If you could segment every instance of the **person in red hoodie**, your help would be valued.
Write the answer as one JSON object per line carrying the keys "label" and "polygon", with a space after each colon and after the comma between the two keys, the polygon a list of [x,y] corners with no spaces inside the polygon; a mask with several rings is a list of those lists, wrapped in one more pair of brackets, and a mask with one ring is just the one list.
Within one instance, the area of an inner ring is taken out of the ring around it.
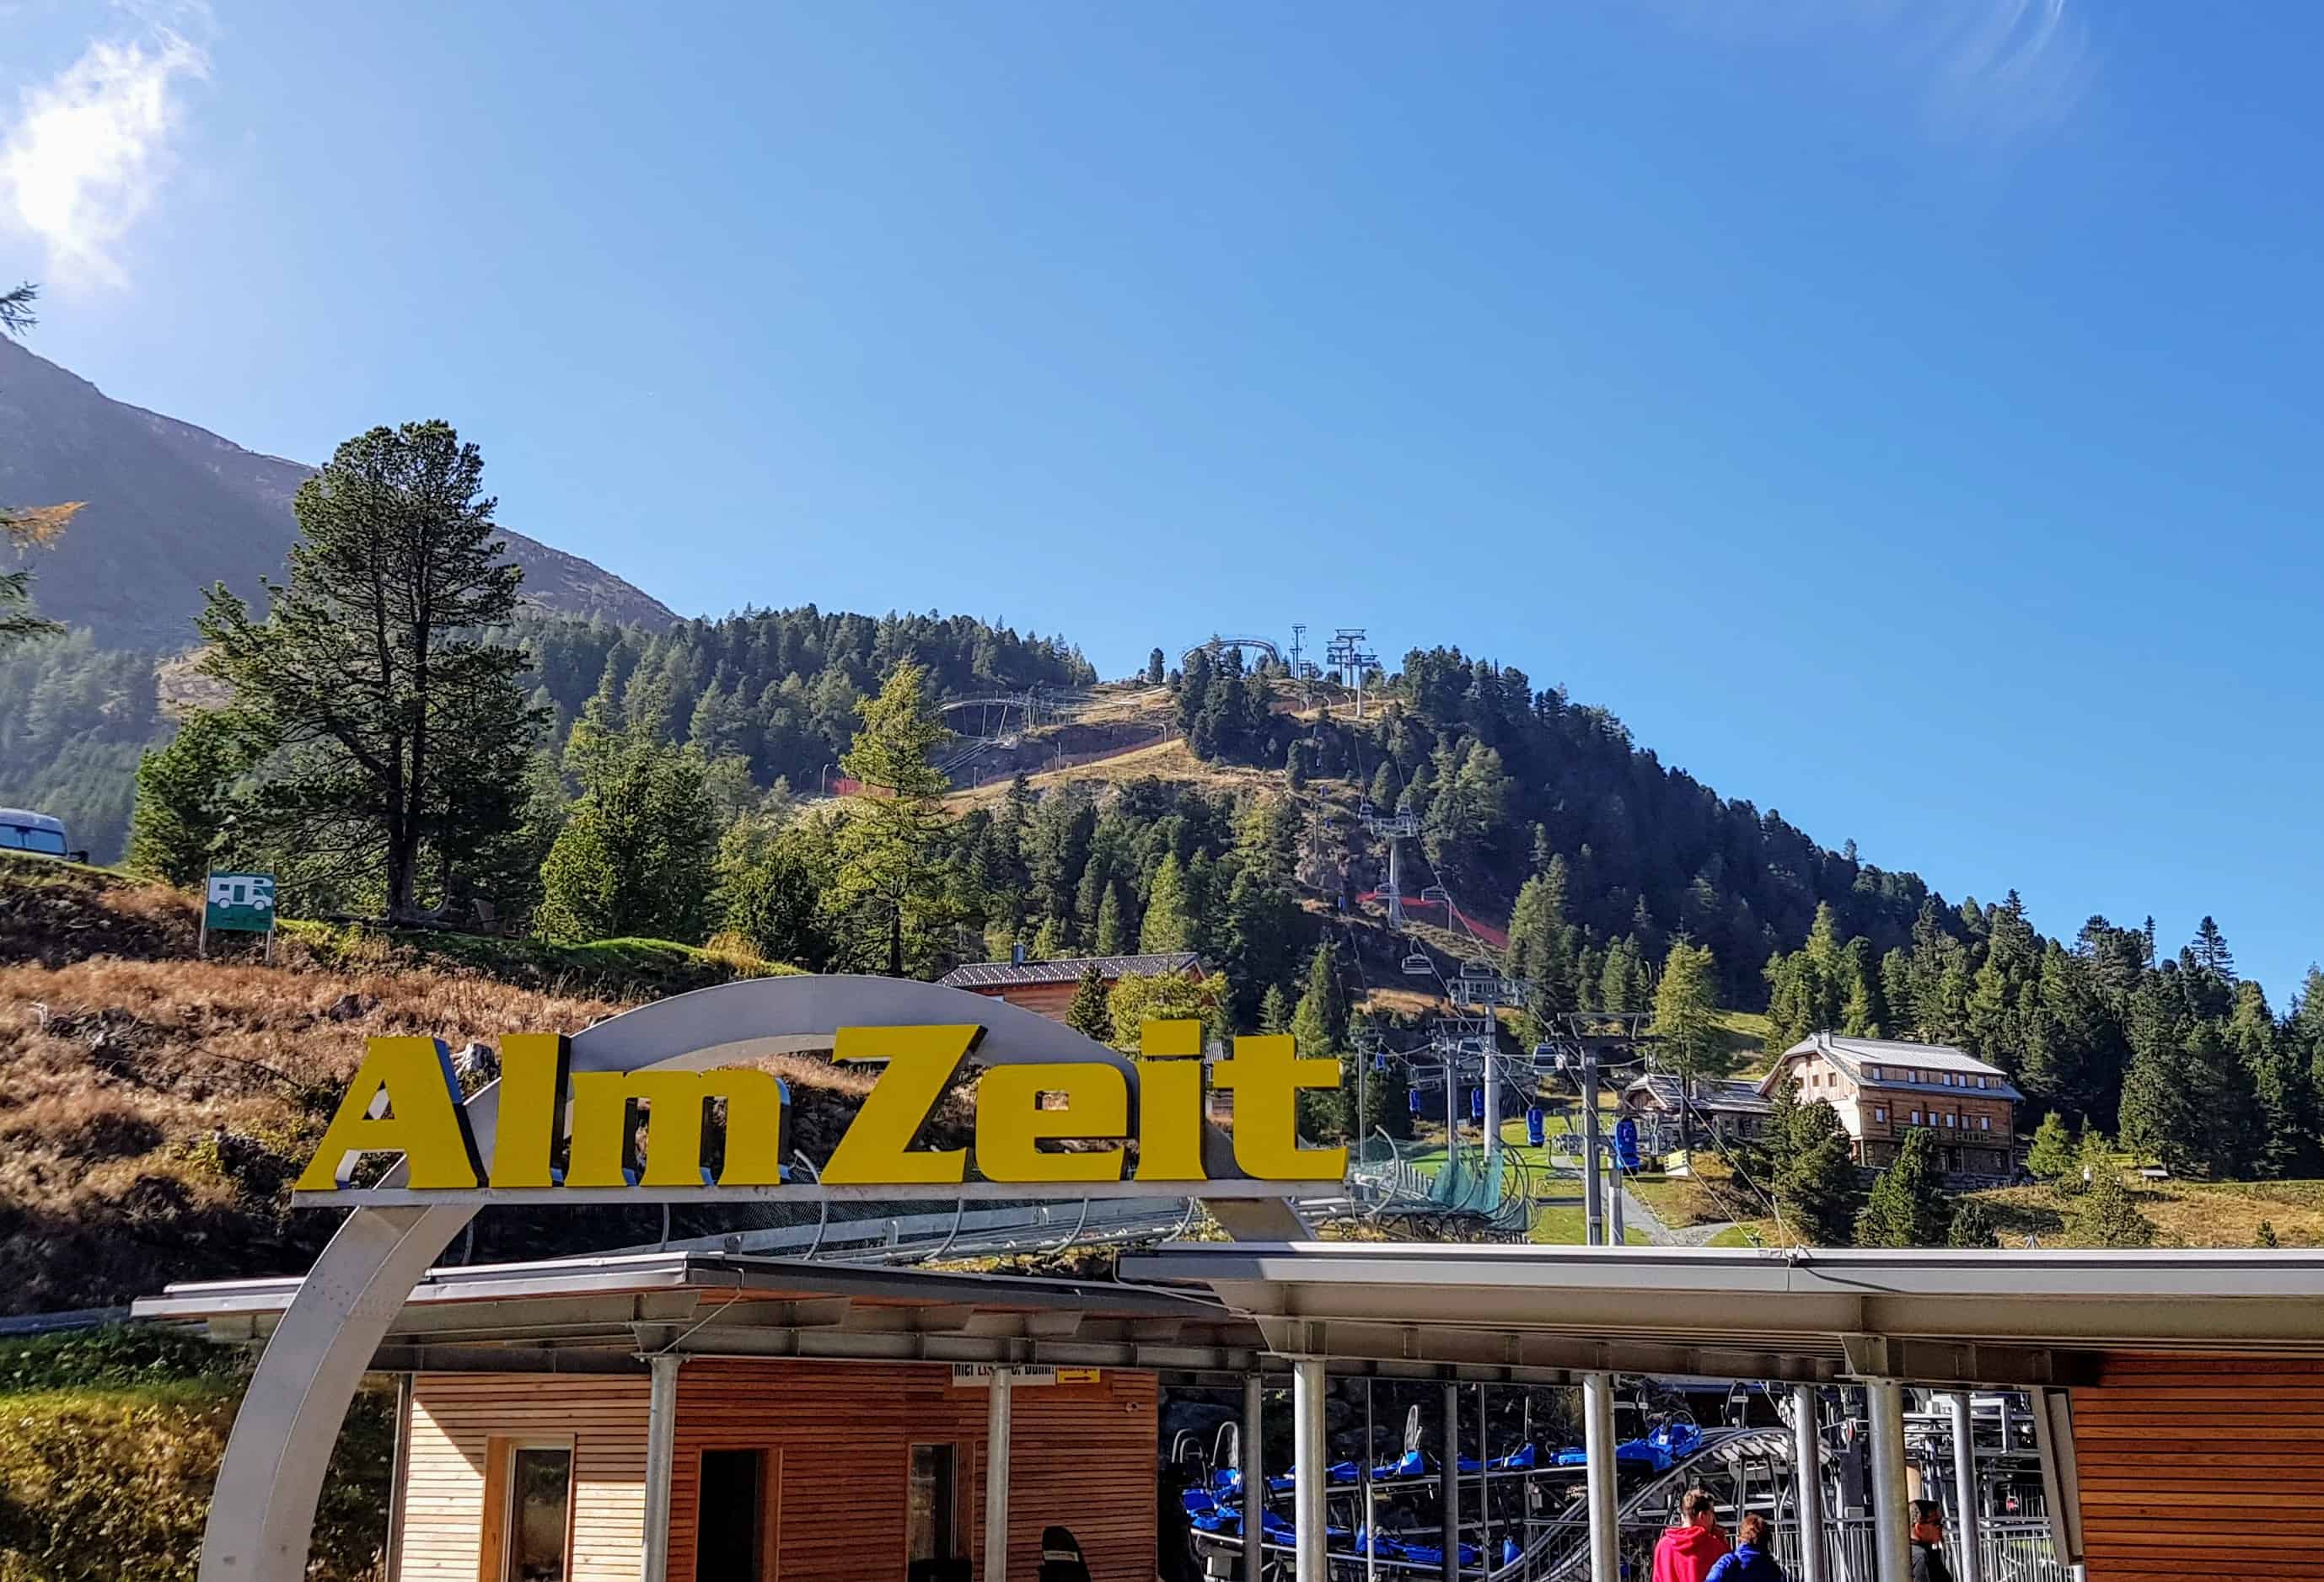
{"label": "person in red hoodie", "polygon": [[1731,1546],[1717,1524],[1715,1502],[1708,1492],[1698,1487],[1686,1493],[1681,1501],[1681,1524],[1666,1529],[1658,1541],[1654,1554],[1651,1582],[1703,1582],[1717,1561],[1729,1553]]}

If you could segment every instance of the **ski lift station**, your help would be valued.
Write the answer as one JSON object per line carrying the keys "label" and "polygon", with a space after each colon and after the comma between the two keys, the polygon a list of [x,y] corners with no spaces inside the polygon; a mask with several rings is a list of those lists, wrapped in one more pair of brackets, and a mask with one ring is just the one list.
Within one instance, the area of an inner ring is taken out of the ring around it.
{"label": "ski lift station", "polygon": [[[220,1470],[201,1562],[203,1582],[300,1582],[330,1444],[364,1376],[392,1380],[397,1439],[385,1574],[390,1582],[1141,1582],[1200,1575],[1230,1582],[1612,1582],[1646,1576],[1655,1539],[1690,1488],[1709,1490],[1723,1525],[1766,1518],[1788,1575],[1812,1582],[1910,1582],[1908,1500],[1942,1506],[1951,1571],[1967,1582],[2149,1582],[2191,1577],[2324,1577],[2284,1526],[2324,1485],[2324,1256],[2310,1251],[1771,1250],[1313,1240],[1300,1206],[1354,1183],[1277,1180],[1185,1157],[1186,1174],[1144,1180],[1168,1103],[1208,1114],[1185,1067],[1176,1023],[1131,1060],[1007,1002],[929,983],[796,977],[733,984],[649,1005],[565,1038],[504,1038],[500,1082],[464,1099],[447,1151],[425,1138],[424,1040],[389,1040],[390,1106],[360,1076],[300,1191],[303,1202],[353,1210],[309,1275],[173,1287],[136,1311],[263,1348]],[[858,1034],[873,1048],[973,1051],[977,1179],[845,1185],[837,1153],[813,1182],[742,1187],[752,1088],[722,1087],[725,1163],[715,1184],[621,1169],[620,1133],[587,1117],[642,1090],[663,1099],[755,1053],[848,1048]],[[870,1260],[843,1237],[751,1251],[741,1238],[525,1264],[466,1265],[452,1250],[480,1208],[742,1198],[753,1190],[822,1206],[914,1198],[953,1223],[946,1249],[1011,1200],[1162,1217],[1163,1231],[1104,1282],[945,1272]],[[1050,1097],[1126,1092],[1147,1137],[1136,1174],[1028,1185],[1053,1160],[987,1114],[1006,1091],[1055,1122]],[[333,1178],[331,1154],[379,1146],[390,1126],[410,1145],[386,1177]],[[1245,1039],[1233,1099],[1245,1105],[1279,1046]],[[567,1180],[548,1169],[568,1067],[574,1127]],[[1231,1240],[1171,1240],[1201,1200]]]}

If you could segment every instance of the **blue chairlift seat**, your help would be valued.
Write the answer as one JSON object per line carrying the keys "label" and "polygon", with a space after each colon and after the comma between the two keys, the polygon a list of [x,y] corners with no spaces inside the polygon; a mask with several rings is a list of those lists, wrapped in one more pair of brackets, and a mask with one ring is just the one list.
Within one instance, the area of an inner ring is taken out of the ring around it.
{"label": "blue chairlift seat", "polygon": [[1528,1107],[1526,1117],[1527,1137],[1529,1145],[1537,1147],[1544,1146],[1545,1140],[1545,1114],[1538,1105]]}

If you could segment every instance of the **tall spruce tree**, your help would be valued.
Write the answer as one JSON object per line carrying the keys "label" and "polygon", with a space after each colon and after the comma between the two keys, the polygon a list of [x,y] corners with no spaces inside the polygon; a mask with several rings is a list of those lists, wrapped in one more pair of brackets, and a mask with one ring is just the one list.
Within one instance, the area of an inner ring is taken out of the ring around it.
{"label": "tall spruce tree", "polygon": [[1196,925],[1186,872],[1175,851],[1166,855],[1156,871],[1148,894],[1139,940],[1139,950],[1148,954],[1178,952],[1194,948],[1196,942]]}
{"label": "tall spruce tree", "polygon": [[1790,1122],[1784,1156],[1774,1173],[1773,1192],[1787,1224],[1811,1246],[1847,1246],[1861,1200],[1850,1142],[1831,1103],[1820,1099],[1797,1108]]}
{"label": "tall spruce tree", "polygon": [[1330,941],[1319,944],[1310,960],[1305,987],[1292,1017],[1291,1029],[1301,1058],[1328,1058],[1348,1048],[1349,1009]]}
{"label": "tall spruce tree", "polygon": [[541,716],[527,705],[517,681],[528,660],[521,648],[475,636],[512,615],[521,575],[494,535],[494,501],[482,493],[482,454],[442,421],[374,428],[343,444],[292,501],[300,536],[290,549],[288,584],[266,584],[269,609],[261,620],[221,584],[211,590],[197,625],[208,647],[199,667],[232,689],[231,708],[243,729],[274,746],[254,807],[284,847],[335,854],[370,872],[389,918],[410,919],[420,914],[423,853],[433,842],[444,864],[521,814],[512,799],[480,815],[475,781],[516,782]]}
{"label": "tall spruce tree", "polygon": [[859,968],[898,976],[932,965],[962,913],[948,869],[951,823],[941,800],[950,783],[931,761],[931,754],[950,738],[927,692],[926,672],[918,664],[903,663],[890,671],[878,695],[857,705],[862,724],[853,745],[841,759],[845,773],[874,794],[853,799],[834,841],[838,862],[825,900],[841,959]]}
{"label": "tall spruce tree", "polygon": [[577,730],[583,794],[570,808],[542,866],[536,927],[546,938],[570,943],[634,935],[699,943],[708,934],[715,884],[718,834],[699,754],[659,745],[643,733],[624,731],[602,733],[586,722]]}
{"label": "tall spruce tree", "polygon": [[1104,976],[1093,960],[1082,973],[1065,1017],[1066,1024],[1096,1042],[1110,1042],[1113,1034],[1113,1023],[1109,1003],[1109,990]]}
{"label": "tall spruce tree", "polygon": [[1875,1183],[1856,1222],[1855,1245],[1868,1247],[1913,1247],[1942,1246],[1954,1212],[1942,1191],[1934,1131],[1925,1127],[1910,1129],[1895,1160]]}

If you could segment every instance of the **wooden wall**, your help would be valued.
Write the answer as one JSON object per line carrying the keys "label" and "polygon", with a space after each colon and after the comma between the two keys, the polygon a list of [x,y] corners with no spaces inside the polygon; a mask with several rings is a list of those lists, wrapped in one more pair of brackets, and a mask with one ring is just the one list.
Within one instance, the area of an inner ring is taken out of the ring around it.
{"label": "wooden wall", "polygon": [[647,1439],[648,1382],[643,1376],[558,1376],[484,1374],[422,1374],[415,1379],[401,1568],[397,1582],[478,1582],[483,1576],[490,1440],[501,1437],[571,1440],[576,1449],[570,1582],[637,1582],[642,1551],[644,1461]]}
{"label": "wooden wall", "polygon": [[[672,1497],[669,1582],[692,1582],[701,1457],[706,1449],[756,1449],[771,1452],[769,1522],[775,1551],[769,1582],[901,1582],[905,1570],[907,1467],[910,1444],[951,1441],[957,1449],[961,1531],[981,1574],[985,1391],[954,1388],[946,1366],[698,1358],[680,1368]],[[494,1438],[572,1438],[576,1468],[572,1582],[634,1582],[641,1556],[648,1384],[642,1376],[569,1377],[436,1373],[417,1376],[402,1567],[395,1582],[496,1582],[486,1561],[487,1467]],[[1157,1389],[1152,1375],[1107,1370],[1096,1382],[1020,1388],[1013,1397],[1010,1575],[1038,1576],[1041,1528],[1068,1525],[1083,1544],[1094,1582],[1149,1582],[1155,1572]]]}
{"label": "wooden wall", "polygon": [[2186,1582],[2190,1578],[2324,1578],[2324,1549],[2308,1539],[2309,1514],[2324,1496],[2324,1359],[2185,1357],[2154,1355],[2108,1357],[2098,1386],[2071,1392],[2075,1442],[2089,1582]]}
{"label": "wooden wall", "polygon": [[[952,1388],[949,1368],[940,1366],[715,1360],[690,1362],[680,1372],[669,1582],[693,1582],[696,1488],[704,1449],[758,1448],[780,1452],[776,1576],[783,1582],[859,1582],[864,1578],[902,1578],[905,1571],[907,1462],[912,1443],[954,1442],[962,1471],[960,1518],[970,1554],[982,1562],[984,1390]],[[1151,1375],[1107,1371],[1096,1384],[1024,1387],[1012,1399],[1010,1566],[1015,1578],[1038,1575],[1040,1529],[1052,1522],[1069,1526],[1081,1541],[1095,1582],[1150,1582],[1155,1569],[1157,1390]]]}

